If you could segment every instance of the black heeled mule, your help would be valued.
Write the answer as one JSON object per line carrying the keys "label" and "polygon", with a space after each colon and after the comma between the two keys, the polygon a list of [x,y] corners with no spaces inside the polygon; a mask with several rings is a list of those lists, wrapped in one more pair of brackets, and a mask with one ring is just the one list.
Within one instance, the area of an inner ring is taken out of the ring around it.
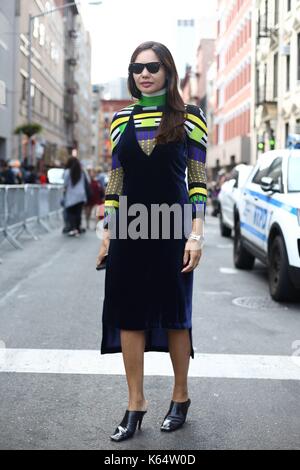
{"label": "black heeled mule", "polygon": [[188,401],[182,403],[171,401],[170,407],[168,412],[164,419],[164,420],[160,428],[162,432],[170,432],[174,431],[178,429],[185,423],[187,415],[188,409],[191,403],[190,399],[186,400]]}
{"label": "black heeled mule", "polygon": [[140,430],[144,416],[148,411],[132,411],[126,410],[125,416],[120,424],[116,429],[113,435],[110,436],[111,440],[118,442],[128,439],[134,436],[136,430],[137,424]]}

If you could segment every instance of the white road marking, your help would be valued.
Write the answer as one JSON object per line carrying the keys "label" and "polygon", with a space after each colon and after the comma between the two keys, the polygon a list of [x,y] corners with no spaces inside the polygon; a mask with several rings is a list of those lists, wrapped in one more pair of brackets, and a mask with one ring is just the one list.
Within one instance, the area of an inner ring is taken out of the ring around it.
{"label": "white road marking", "polygon": [[203,294],[208,295],[213,295],[211,296],[220,295],[227,295],[231,296],[232,294],[232,292],[228,291],[203,291]]}
{"label": "white road marking", "polygon": [[[21,373],[64,374],[116,375],[124,375],[124,368],[121,354],[115,354],[101,355],[99,351],[87,350],[58,350],[14,349],[0,349],[0,372]],[[221,378],[250,379],[286,380],[300,380],[300,357],[294,356],[233,355],[226,354],[195,354],[195,359],[191,360],[189,376],[194,377]],[[173,376],[169,354],[163,353],[147,352],[145,356],[145,376]]]}
{"label": "white road marking", "polygon": [[221,273],[224,274],[236,274],[240,272],[241,271],[237,271],[239,270],[233,268],[221,267],[220,270]]}

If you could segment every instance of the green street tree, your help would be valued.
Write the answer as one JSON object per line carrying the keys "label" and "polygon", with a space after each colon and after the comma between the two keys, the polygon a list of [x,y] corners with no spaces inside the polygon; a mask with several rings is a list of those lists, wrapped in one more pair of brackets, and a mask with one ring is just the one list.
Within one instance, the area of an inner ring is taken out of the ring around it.
{"label": "green street tree", "polygon": [[28,124],[24,124],[20,126],[19,126],[15,129],[14,134],[19,134],[21,133],[26,135],[29,139],[35,135],[40,133],[43,131],[43,127],[40,124],[36,123],[32,123]]}

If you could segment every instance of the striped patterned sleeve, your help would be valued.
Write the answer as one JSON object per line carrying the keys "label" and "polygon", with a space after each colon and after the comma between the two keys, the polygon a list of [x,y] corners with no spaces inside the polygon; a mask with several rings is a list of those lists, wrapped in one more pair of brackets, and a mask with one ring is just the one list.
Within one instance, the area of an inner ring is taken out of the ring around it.
{"label": "striped patterned sleeve", "polygon": [[107,229],[109,221],[112,216],[119,207],[119,198],[122,194],[123,186],[123,178],[124,174],[123,169],[118,157],[118,142],[121,135],[119,124],[120,119],[117,112],[113,117],[110,129],[110,135],[112,154],[112,163],[111,170],[109,174],[109,180],[106,188],[105,197],[104,228]]}
{"label": "striped patterned sleeve", "polygon": [[193,219],[198,218],[205,219],[207,196],[206,156],[207,148],[207,124],[205,115],[200,107],[191,105],[187,105],[186,110],[186,115],[185,128],[187,133],[188,161],[188,182],[189,198],[192,205],[192,209]]}

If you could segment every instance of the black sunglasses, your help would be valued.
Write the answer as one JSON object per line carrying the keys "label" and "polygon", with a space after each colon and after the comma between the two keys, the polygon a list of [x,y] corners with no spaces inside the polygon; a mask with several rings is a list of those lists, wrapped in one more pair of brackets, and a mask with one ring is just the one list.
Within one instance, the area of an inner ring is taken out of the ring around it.
{"label": "black sunglasses", "polygon": [[159,62],[149,62],[149,63],[142,64],[144,63],[130,63],[129,68],[129,72],[132,73],[136,74],[140,74],[144,71],[145,66],[149,73],[153,74],[158,73],[162,64]]}

